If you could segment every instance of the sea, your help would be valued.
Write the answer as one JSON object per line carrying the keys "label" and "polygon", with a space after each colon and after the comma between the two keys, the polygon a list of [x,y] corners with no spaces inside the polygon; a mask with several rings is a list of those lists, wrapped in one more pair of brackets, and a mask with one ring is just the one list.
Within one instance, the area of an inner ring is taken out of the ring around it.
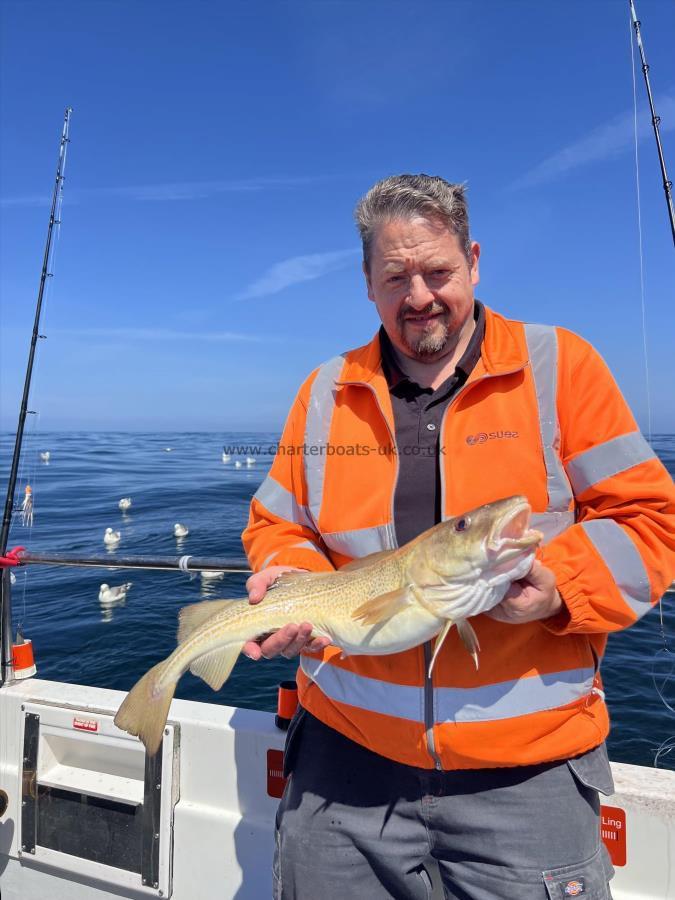
{"label": "sea", "polygon": [[[240,536],[246,522],[250,499],[270,467],[276,434],[246,433],[39,433],[27,433],[20,467],[16,503],[20,507],[28,484],[34,499],[34,523],[23,525],[18,514],[14,516],[9,546],[21,545],[34,552],[90,556],[203,557],[219,557],[245,568]],[[245,574],[228,574],[215,581],[177,571],[120,570],[33,565],[14,570],[17,579],[12,590],[13,622],[33,643],[39,678],[126,690],[152,665],[169,654],[175,646],[177,614],[180,607],[198,600],[245,596]],[[675,594],[668,593],[661,604],[630,629],[611,635],[601,669],[612,720],[609,749],[612,760],[675,769]],[[255,663],[242,656],[222,690],[216,693],[188,672],[178,685],[177,697],[274,711],[278,683],[295,675],[296,663],[282,659]],[[671,473],[675,476],[675,435],[656,435],[651,444]],[[0,434],[0,486],[4,497],[15,436]],[[116,585],[131,581],[125,600],[109,606],[99,603],[100,584]],[[107,526],[122,533],[118,546],[108,551],[102,540]],[[189,533],[180,539],[173,536],[176,522],[188,527]],[[121,511],[117,503],[128,496],[133,501],[129,511]],[[233,448],[229,462],[222,462],[223,446]]]}

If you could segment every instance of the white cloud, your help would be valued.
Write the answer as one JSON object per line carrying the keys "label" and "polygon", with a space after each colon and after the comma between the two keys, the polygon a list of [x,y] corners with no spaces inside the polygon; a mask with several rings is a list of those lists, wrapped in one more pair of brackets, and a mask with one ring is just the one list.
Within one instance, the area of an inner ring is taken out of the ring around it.
{"label": "white cloud", "polygon": [[224,331],[203,331],[195,332],[156,328],[78,328],[74,329],[50,329],[50,335],[61,335],[66,336],[115,340],[170,341],[242,342],[249,342],[270,341],[269,337],[258,335]]}
{"label": "white cloud", "polygon": [[[262,177],[244,179],[191,182],[176,182],[114,187],[107,187],[66,191],[64,198],[68,203],[76,203],[108,197],[117,197],[140,201],[185,201],[207,198],[227,193],[256,192],[271,189],[291,188],[312,184],[325,180],[327,176],[280,176]],[[0,206],[4,208],[22,206],[48,206],[51,201],[51,195],[35,194],[0,199]]]}
{"label": "white cloud", "polygon": [[360,252],[360,247],[344,250],[296,256],[285,260],[274,265],[258,279],[242,291],[235,299],[240,300],[257,298],[271,295],[279,292],[290,286],[304,282],[317,279],[330,272],[341,269],[351,262]]}
{"label": "white cloud", "polygon": [[[634,146],[634,113],[630,110],[599,126],[583,137],[563,148],[540,163],[510,185],[511,189],[529,187],[553,180],[581,166],[603,161],[624,152]],[[656,112],[661,116],[660,133],[675,129],[675,95],[672,91],[668,94],[663,95],[655,100]],[[638,140],[641,141],[652,136],[651,115],[643,109],[638,111]]]}

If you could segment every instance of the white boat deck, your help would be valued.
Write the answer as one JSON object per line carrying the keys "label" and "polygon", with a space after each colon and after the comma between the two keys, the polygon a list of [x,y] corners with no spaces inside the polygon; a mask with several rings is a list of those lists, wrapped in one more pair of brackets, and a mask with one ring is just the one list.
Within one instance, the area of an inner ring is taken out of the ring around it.
{"label": "white boat deck", "polygon": [[[147,783],[144,752],[138,740],[116,729],[111,721],[124,693],[28,678],[0,690],[0,789],[8,795],[7,811],[0,818],[0,900],[111,900],[115,898],[170,897],[176,900],[260,900],[271,896],[271,865],[276,797],[282,787],[280,768],[284,734],[275,728],[272,714],[189,701],[174,701],[161,754],[161,772],[149,769]],[[615,900],[675,900],[675,773],[613,763],[617,794],[605,799],[603,833],[618,862],[612,887]],[[156,810],[154,821],[148,812],[139,831],[144,808]]]}

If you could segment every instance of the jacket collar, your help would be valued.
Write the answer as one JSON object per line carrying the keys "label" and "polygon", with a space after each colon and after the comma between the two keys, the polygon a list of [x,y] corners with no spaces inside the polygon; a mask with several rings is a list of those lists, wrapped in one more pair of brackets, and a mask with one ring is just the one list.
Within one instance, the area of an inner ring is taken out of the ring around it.
{"label": "jacket collar", "polygon": [[[469,383],[484,375],[498,375],[516,371],[524,367],[528,361],[526,346],[521,334],[520,323],[507,319],[486,307],[485,335],[481,348],[481,357],[468,380]],[[371,386],[379,395],[384,392],[388,393],[388,387],[382,367],[382,354],[378,332],[368,344],[347,353],[341,375],[337,382],[338,386],[365,384]]]}

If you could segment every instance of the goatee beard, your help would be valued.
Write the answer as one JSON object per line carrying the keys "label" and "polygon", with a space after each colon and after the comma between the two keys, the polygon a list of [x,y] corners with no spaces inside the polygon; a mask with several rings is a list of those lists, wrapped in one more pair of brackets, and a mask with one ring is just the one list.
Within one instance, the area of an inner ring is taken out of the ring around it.
{"label": "goatee beard", "polygon": [[[421,311],[406,309],[401,310],[398,317],[399,331],[402,341],[411,354],[421,359],[433,356],[444,350],[447,344],[449,336],[448,313],[447,309],[436,304],[432,304],[428,308]],[[444,314],[444,318],[438,318],[431,321],[421,334],[411,341],[408,337],[406,331],[406,316],[415,315],[433,315]]]}

